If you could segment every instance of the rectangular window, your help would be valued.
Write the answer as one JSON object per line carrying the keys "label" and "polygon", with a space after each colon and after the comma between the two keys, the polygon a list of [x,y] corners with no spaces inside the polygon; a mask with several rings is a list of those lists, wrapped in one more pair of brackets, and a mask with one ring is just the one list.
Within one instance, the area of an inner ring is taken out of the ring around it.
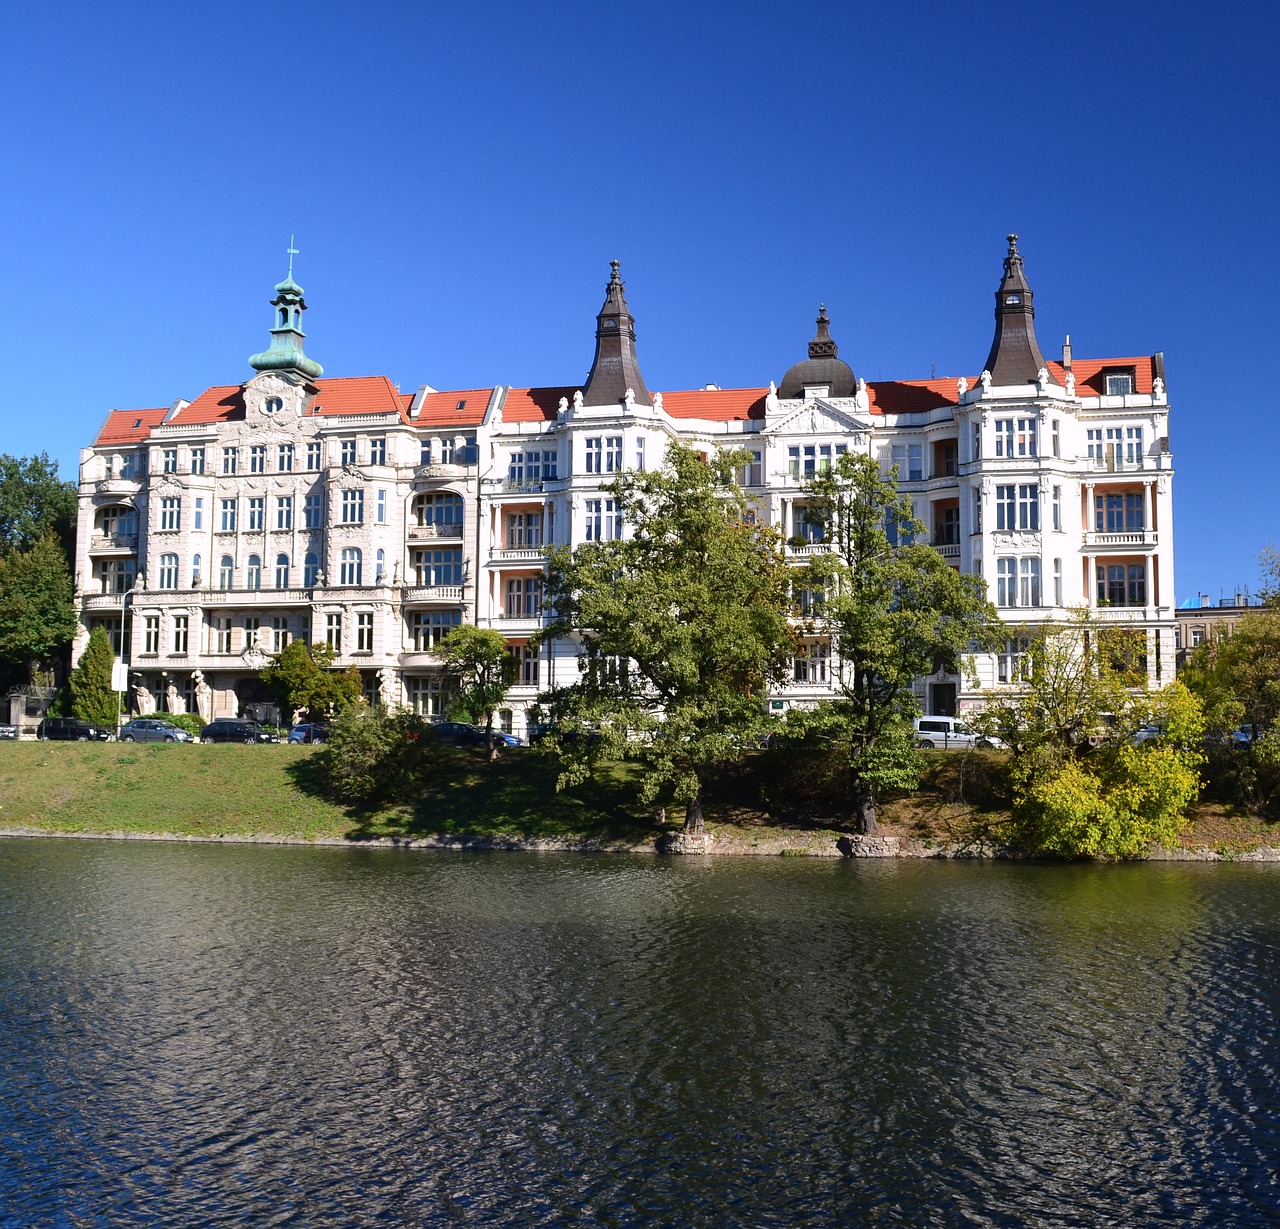
{"label": "rectangular window", "polygon": [[960,514],[958,505],[950,504],[937,507],[935,517],[935,545],[958,545],[960,541]]}
{"label": "rectangular window", "polygon": [[233,498],[220,500],[220,532],[234,532],[236,528],[236,513],[237,501]]}
{"label": "rectangular window", "polygon": [[249,616],[244,619],[245,637],[245,649],[256,646],[258,641],[258,636],[261,626],[261,621],[260,617],[254,616]]}
{"label": "rectangular window", "polygon": [[1105,375],[1106,396],[1126,396],[1133,394],[1133,375],[1128,372],[1110,372]]}
{"label": "rectangular window", "polygon": [[203,475],[205,471],[205,451],[204,447],[193,447],[191,450],[191,473],[194,475]]}
{"label": "rectangular window", "polygon": [[1052,421],[1052,455],[1056,458],[1061,457],[1061,441],[1060,422],[1057,418]]}
{"label": "rectangular window", "polygon": [[983,519],[982,496],[980,488],[974,487],[972,491],[972,516],[973,524],[971,533],[981,534],[983,529]]}
{"label": "rectangular window", "polygon": [[763,485],[762,450],[750,450],[751,462],[742,465],[737,469],[735,477],[738,485],[746,487]]}
{"label": "rectangular window", "polygon": [[160,555],[159,578],[158,588],[163,589],[176,589],[178,584],[178,556],[174,554],[166,554]]}
{"label": "rectangular window", "polygon": [[1126,428],[1125,449],[1125,459],[1127,464],[1136,467],[1141,467],[1145,453],[1144,444],[1144,433],[1141,427]]}
{"label": "rectangular window", "polygon": [[294,465],[294,446],[290,444],[279,444],[277,450],[277,471],[283,473],[292,472]]}
{"label": "rectangular window", "polygon": [[1086,429],[1087,443],[1087,455],[1089,459],[1100,461],[1104,458],[1103,439],[1103,433],[1101,429]]}
{"label": "rectangular window", "polygon": [[980,424],[975,422],[972,426],[972,460],[980,460],[982,455],[981,446],[981,428]]}
{"label": "rectangular window", "polygon": [[[898,481],[918,481],[923,479],[923,444],[896,444],[892,446],[893,464],[897,467]],[[805,476],[810,476],[813,472],[809,467],[808,454],[812,449],[806,448]],[[829,468],[829,463],[823,468]]]}
{"label": "rectangular window", "polygon": [[558,476],[558,450],[544,450],[542,456],[543,480],[556,480]]}
{"label": "rectangular window", "polygon": [[310,441],[306,447],[306,467],[308,471],[320,470],[323,463],[323,441]]}
{"label": "rectangular window", "polygon": [[826,641],[806,643],[803,647],[803,651],[794,658],[793,663],[794,681],[798,683],[817,684],[823,685],[829,683],[829,646]]}
{"label": "rectangular window", "polygon": [[995,456],[999,458],[1010,458],[1014,456],[1014,419],[999,419],[994,422],[996,440],[995,451]]}
{"label": "rectangular window", "polygon": [[1062,526],[1061,487],[1057,485],[1052,487],[1052,526],[1054,531],[1062,531]]}
{"label": "rectangular window", "polygon": [[188,653],[189,637],[189,616],[185,615],[174,616],[173,625],[173,653],[180,656],[184,656]]}
{"label": "rectangular window", "polygon": [[371,653],[373,649],[373,612],[357,612],[357,625],[356,652]]}
{"label": "rectangular window", "polygon": [[144,617],[144,643],[143,652],[148,655],[159,654],[159,614],[149,614]]}
{"label": "rectangular window", "polygon": [[249,473],[254,474],[261,474],[266,472],[266,445],[252,445],[249,450]]}
{"label": "rectangular window", "polygon": [[817,515],[807,504],[795,503],[793,507],[792,534],[793,538],[803,539],[805,543],[819,543],[824,541],[824,527]]}
{"label": "rectangular window", "polygon": [[1039,558],[1024,558],[1019,561],[1020,567],[1020,576],[1019,605],[1037,607],[1041,605],[1041,562]]}
{"label": "rectangular window", "polygon": [[356,464],[356,439],[344,439],[340,441],[340,464],[345,466]]}
{"label": "rectangular window", "polygon": [[1013,637],[1006,641],[1003,649],[997,656],[997,681],[1001,683],[1016,683],[1029,680],[1031,676],[1031,654],[1032,642],[1029,637]]}
{"label": "rectangular window", "polygon": [[1016,422],[1016,456],[1021,457],[1034,457],[1038,456],[1037,433],[1037,418],[1018,418]]}
{"label": "rectangular window", "polygon": [[997,593],[996,606],[1001,607],[1015,607],[1017,603],[1017,560],[1013,558],[1002,558],[997,559]]}
{"label": "rectangular window", "polygon": [[507,581],[505,614],[506,618],[533,618],[541,615],[542,605],[542,588],[543,582],[541,577],[512,578]]}
{"label": "rectangular window", "polygon": [[440,461],[444,464],[451,464],[455,463],[455,455],[457,451],[457,441],[453,438],[449,437],[445,437],[440,440]]}
{"label": "rectangular window", "polygon": [[307,494],[304,499],[304,527],[310,529],[322,528],[323,522],[323,494]]}
{"label": "rectangular window", "polygon": [[374,465],[385,465],[387,452],[386,447],[386,437],[371,437],[370,442],[370,463]]}
{"label": "rectangular window", "polygon": [[160,502],[160,530],[176,530],[180,529],[180,497],[163,497]]}
{"label": "rectangular window", "polygon": [[1038,531],[1040,526],[1039,519],[1039,489],[1037,484],[1019,484],[1018,491],[1018,526],[1019,530]]}
{"label": "rectangular window", "polygon": [[1016,524],[1016,515],[1015,484],[996,486],[997,531],[1009,531],[1014,529]]}
{"label": "rectangular window", "polygon": [[428,465],[432,463],[432,440],[429,438],[425,438],[420,441],[420,452],[419,465]]}
{"label": "rectangular window", "polygon": [[640,435],[636,440],[636,463],[635,468],[642,473],[646,468],[646,437]]}
{"label": "rectangular window", "polygon": [[1055,558],[1054,563],[1054,604],[1057,606],[1063,606],[1063,567],[1061,558]]}
{"label": "rectangular window", "polygon": [[265,526],[265,497],[251,497],[248,501],[248,531],[262,531]]}
{"label": "rectangular window", "polygon": [[272,652],[277,653],[282,651],[289,642],[288,623],[287,616],[272,616]]}
{"label": "rectangular window", "polygon": [[278,496],[276,502],[276,530],[288,530],[292,529],[293,496]]}
{"label": "rectangular window", "polygon": [[331,612],[326,615],[326,622],[325,641],[328,646],[336,651],[340,651],[341,647],[342,627],[342,617],[340,612]]}
{"label": "rectangular window", "polygon": [[363,490],[342,490],[341,521],[345,524],[358,524],[363,522],[364,500]]}
{"label": "rectangular window", "polygon": [[507,515],[507,548],[518,548],[541,547],[543,543],[543,517],[541,513],[519,513]]}
{"label": "rectangular window", "polygon": [[603,441],[601,437],[594,437],[584,440],[585,452],[585,472],[589,474],[598,474],[602,472],[603,460]]}
{"label": "rectangular window", "polygon": [[623,452],[623,436],[605,437],[605,472],[612,473],[621,471],[623,464],[622,460]]}
{"label": "rectangular window", "polygon": [[193,528],[197,530],[202,529],[203,511],[203,497],[196,497],[194,501]]}
{"label": "rectangular window", "polygon": [[414,612],[410,617],[410,631],[413,649],[418,652],[429,651],[435,647],[444,636],[461,622],[461,612],[456,610]]}
{"label": "rectangular window", "polygon": [[233,475],[237,473],[238,455],[237,448],[233,446],[231,447],[225,447],[222,451],[222,467],[221,472],[225,475]]}
{"label": "rectangular window", "polygon": [[584,539],[589,542],[602,540],[601,532],[602,526],[602,507],[603,501],[599,499],[586,500],[586,509],[584,525]]}
{"label": "rectangular window", "polygon": [[526,686],[538,686],[540,681],[540,657],[537,648],[527,644],[516,646],[515,651],[519,664],[519,676],[520,684]]}
{"label": "rectangular window", "polygon": [[178,464],[178,453],[176,448],[167,448],[162,451],[162,473],[169,474],[177,472]]}
{"label": "rectangular window", "polygon": [[376,494],[376,519],[377,523],[386,523],[386,491],[383,489],[379,489]]}
{"label": "rectangular window", "polygon": [[416,583],[419,587],[462,586],[464,576],[463,553],[460,548],[448,549],[419,550],[412,552]]}
{"label": "rectangular window", "polygon": [[229,654],[231,650],[231,617],[220,618],[215,616],[210,623],[211,652],[216,653]]}

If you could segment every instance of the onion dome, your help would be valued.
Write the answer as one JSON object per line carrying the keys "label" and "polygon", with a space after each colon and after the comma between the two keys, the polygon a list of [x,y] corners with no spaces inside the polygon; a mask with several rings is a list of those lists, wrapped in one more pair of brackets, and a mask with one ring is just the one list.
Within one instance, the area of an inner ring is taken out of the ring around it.
{"label": "onion dome", "polygon": [[269,349],[251,356],[248,361],[250,366],[260,372],[273,370],[294,372],[308,379],[315,379],[323,374],[322,365],[304,354],[304,334],[301,327],[302,314],[307,308],[303,296],[303,289],[292,279],[292,255],[295,250],[290,243],[290,269],[286,278],[275,286],[276,297],[270,301],[275,312]]}
{"label": "onion dome", "polygon": [[783,399],[803,398],[806,388],[826,388],[828,397],[853,397],[856,392],[856,377],[848,364],[838,359],[838,347],[828,332],[830,322],[823,303],[816,321],[818,331],[808,346],[808,359],[794,365],[785,373],[777,394]]}

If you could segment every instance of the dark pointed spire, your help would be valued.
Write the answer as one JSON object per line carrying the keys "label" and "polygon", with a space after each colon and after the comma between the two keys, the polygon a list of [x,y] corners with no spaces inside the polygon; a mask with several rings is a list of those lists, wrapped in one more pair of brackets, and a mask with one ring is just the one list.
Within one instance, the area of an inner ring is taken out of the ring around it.
{"label": "dark pointed spire", "polygon": [[645,384],[636,358],[634,320],[629,311],[625,298],[624,285],[620,277],[620,262],[613,259],[611,276],[606,288],[606,298],[597,319],[595,356],[583,392],[584,402],[589,405],[603,405],[624,400],[628,389],[632,390],[637,403],[652,405],[652,397]]}
{"label": "dark pointed spire", "polygon": [[1036,382],[1039,370],[1047,365],[1035,337],[1034,322],[1033,293],[1026,280],[1015,233],[1007,236],[1009,246],[1004,262],[1004,274],[996,296],[995,318],[996,326],[992,346],[984,367],[995,385],[1012,385]]}

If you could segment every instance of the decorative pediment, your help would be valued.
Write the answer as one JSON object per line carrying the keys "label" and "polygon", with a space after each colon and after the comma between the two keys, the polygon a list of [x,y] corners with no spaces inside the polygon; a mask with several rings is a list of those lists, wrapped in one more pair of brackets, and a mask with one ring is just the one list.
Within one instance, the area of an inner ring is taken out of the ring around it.
{"label": "decorative pediment", "polygon": [[769,425],[762,434],[771,435],[816,435],[867,436],[872,428],[870,423],[839,407],[821,398],[811,398],[775,423]]}
{"label": "decorative pediment", "polygon": [[278,371],[269,371],[255,377],[245,384],[243,392],[246,420],[252,423],[287,421],[301,416],[306,393],[304,386],[299,382]]}
{"label": "decorative pediment", "polygon": [[154,489],[159,495],[166,496],[180,495],[184,488],[172,474],[165,474],[156,485]]}

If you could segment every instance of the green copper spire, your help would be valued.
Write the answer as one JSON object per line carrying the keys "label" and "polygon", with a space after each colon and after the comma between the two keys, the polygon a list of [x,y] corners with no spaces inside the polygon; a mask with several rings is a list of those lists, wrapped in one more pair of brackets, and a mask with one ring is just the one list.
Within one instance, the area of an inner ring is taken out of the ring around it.
{"label": "green copper spire", "polygon": [[298,254],[291,235],[289,249],[289,269],[286,278],[274,287],[276,296],[270,303],[275,310],[274,324],[271,330],[271,344],[267,351],[250,356],[248,362],[256,371],[291,370],[309,379],[315,379],[323,374],[323,367],[304,353],[304,334],[301,327],[302,312],[306,310],[303,289],[292,278],[293,255]]}

